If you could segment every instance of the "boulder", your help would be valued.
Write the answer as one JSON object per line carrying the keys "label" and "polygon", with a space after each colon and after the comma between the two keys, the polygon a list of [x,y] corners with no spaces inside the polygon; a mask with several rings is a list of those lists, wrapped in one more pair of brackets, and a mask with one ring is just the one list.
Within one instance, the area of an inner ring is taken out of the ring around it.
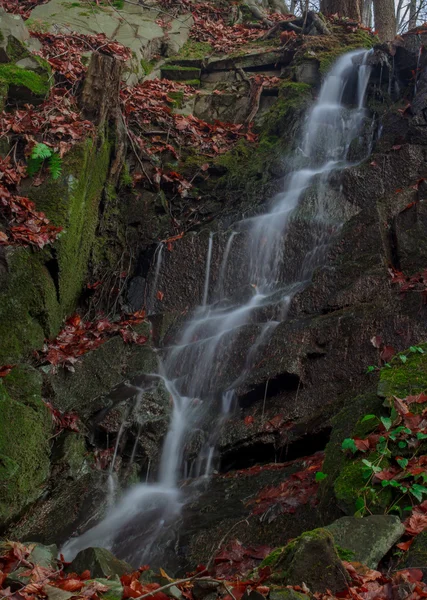
{"label": "boulder", "polygon": [[29,32],[20,16],[8,13],[2,8],[0,8],[0,63],[5,63],[12,62],[21,57],[21,53],[24,47],[24,43],[29,41],[30,37]]}
{"label": "boulder", "polygon": [[260,567],[269,566],[272,572],[269,578],[271,582],[287,585],[307,585],[312,592],[325,592],[329,590],[333,593],[339,592],[346,588],[350,580],[349,576],[338,555],[331,533],[325,529],[318,529],[305,533],[285,547],[277,549],[263,560]]}
{"label": "boulder", "polygon": [[125,574],[133,571],[133,568],[125,562],[116,558],[112,553],[105,548],[88,548],[79,552],[67,569],[70,572],[75,572],[80,573],[86,570],[90,571],[92,577],[111,578],[116,576],[120,577]]}
{"label": "boulder", "polygon": [[397,516],[385,515],[374,515],[363,518],[345,517],[341,518],[325,528],[333,535],[336,546],[345,551],[350,551],[349,559],[362,563],[373,569],[376,569],[380,561],[400,538],[404,532],[405,528]]}

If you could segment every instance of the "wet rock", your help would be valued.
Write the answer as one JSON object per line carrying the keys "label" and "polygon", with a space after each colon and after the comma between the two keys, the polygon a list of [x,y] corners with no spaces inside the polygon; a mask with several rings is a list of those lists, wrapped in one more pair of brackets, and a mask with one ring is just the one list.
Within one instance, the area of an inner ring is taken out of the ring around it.
{"label": "wet rock", "polygon": [[305,83],[316,87],[320,85],[321,81],[321,76],[319,64],[318,60],[304,60],[295,67],[295,78],[297,82]]}
{"label": "wet rock", "polygon": [[293,56],[291,52],[286,50],[279,50],[267,51],[261,50],[234,57],[226,56],[219,58],[217,57],[209,59],[206,65],[206,70],[210,71],[244,68],[242,69],[258,67],[277,67],[277,65],[284,65],[289,64]]}
{"label": "wet rock", "polygon": [[301,585],[305,583],[312,592],[325,592],[329,590],[335,593],[341,591],[346,588],[350,580],[349,576],[342,563],[337,553],[332,535],[326,529],[317,529],[305,533],[285,547],[277,549],[262,562],[260,568],[264,566],[270,566],[272,573],[269,579],[273,582],[291,585]]}
{"label": "wet rock", "polygon": [[31,506],[22,519],[8,530],[8,538],[13,539],[31,539],[46,544],[56,543],[60,545],[76,532],[81,532],[95,523],[103,516],[107,504],[106,493],[106,475],[100,471],[92,470],[76,480],[65,477],[56,481],[54,486],[46,492],[45,496]]}
{"label": "wet rock", "polygon": [[405,529],[398,516],[382,515],[374,515],[363,518],[347,517],[341,518],[325,528],[333,535],[335,544],[343,549],[351,552],[351,560],[362,563],[373,569],[377,568],[379,562],[399,539],[403,534]]}
{"label": "wet rock", "polygon": [[103,548],[89,548],[79,552],[67,569],[70,572],[75,572],[80,573],[85,570],[89,570],[93,578],[109,578],[117,576],[121,577],[124,574],[132,572],[133,568],[125,562],[116,558],[111,552]]}

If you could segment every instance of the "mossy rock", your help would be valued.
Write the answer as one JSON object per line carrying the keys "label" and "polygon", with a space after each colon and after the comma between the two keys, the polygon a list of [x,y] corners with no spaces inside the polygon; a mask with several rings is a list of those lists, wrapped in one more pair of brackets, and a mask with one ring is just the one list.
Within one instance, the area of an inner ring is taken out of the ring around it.
{"label": "mossy rock", "polygon": [[80,551],[72,562],[67,568],[68,572],[80,573],[86,570],[90,571],[92,577],[108,578],[118,576],[120,577],[126,573],[130,573],[134,570],[132,566],[125,562],[116,558],[111,552],[103,548],[93,547]]}
{"label": "mossy rock", "polygon": [[0,83],[8,88],[7,99],[8,103],[21,105],[28,104],[38,104],[44,101],[50,89],[49,77],[48,73],[41,74],[23,67],[12,64],[0,64]]}
{"label": "mossy rock", "polygon": [[[358,455],[355,460],[342,450],[342,443],[345,438],[365,437],[377,427],[378,420],[374,419],[362,422],[364,416],[368,414],[381,415],[384,411],[382,400],[373,392],[358,397],[348,402],[332,420],[332,433],[325,452],[325,459],[322,470],[327,476],[320,485],[319,493],[321,510],[328,513],[332,505],[337,505],[348,514],[353,514],[356,510],[356,502],[360,495],[361,489],[365,487],[367,481],[363,478],[362,461],[365,456]],[[384,494],[386,490],[382,490],[377,500],[380,502],[378,511],[383,512],[382,506],[390,500],[390,493]]]}
{"label": "mossy rock", "polygon": [[96,139],[89,139],[75,147],[64,159],[62,174],[59,180],[47,180],[42,186],[29,188],[28,195],[35,202],[37,209],[45,213],[51,222],[55,225],[63,227],[63,231],[55,245],[57,264],[53,266],[57,277],[57,291],[63,318],[74,310],[86,278],[98,222],[98,210],[109,167],[111,148],[110,142],[100,136]]}
{"label": "mossy rock", "polygon": [[0,364],[15,363],[30,353],[32,349],[41,347],[45,337],[56,335],[62,320],[62,315],[57,296],[55,283],[47,267],[51,260],[50,250],[46,249],[40,252],[35,252],[28,248],[12,248],[5,248],[4,258],[7,265],[7,270],[0,273]]}
{"label": "mossy rock", "polygon": [[349,577],[338,555],[332,535],[326,529],[315,529],[302,535],[286,546],[278,549],[264,559],[259,568],[267,566],[271,568],[272,572],[268,580],[273,583],[285,585],[301,585],[305,583],[312,592],[325,592],[329,590],[335,593],[343,590],[347,585]]}
{"label": "mossy rock", "polygon": [[42,382],[40,374],[29,366],[17,366],[7,377],[0,381],[0,499],[0,526],[5,524],[20,513],[23,508],[41,495],[49,474],[49,440],[52,430],[52,420],[48,410],[41,398],[41,390]]}
{"label": "mossy rock", "polygon": [[380,380],[378,386],[378,395],[384,398],[395,396],[402,398],[412,395],[418,394],[427,390],[427,344],[421,344],[420,348],[424,350],[424,354],[417,352],[406,351],[401,354],[407,357],[406,362],[402,362],[399,356],[394,357],[390,363],[391,368],[382,368],[380,374]]}

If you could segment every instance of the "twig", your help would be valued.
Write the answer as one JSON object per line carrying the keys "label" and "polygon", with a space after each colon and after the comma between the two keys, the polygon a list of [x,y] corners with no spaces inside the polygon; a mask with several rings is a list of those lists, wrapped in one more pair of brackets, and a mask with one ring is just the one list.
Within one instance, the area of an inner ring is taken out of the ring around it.
{"label": "twig", "polygon": [[123,124],[132,147],[134,154],[137,159],[144,174],[147,178],[150,184],[153,185],[153,183],[146,170],[137,152],[130,132],[126,124],[126,122],[122,112],[120,112]]}
{"label": "twig", "polygon": [[202,573],[206,573],[207,569],[206,569],[190,577],[170,582],[159,588],[143,595],[136,597],[135,600],[141,600],[147,598],[172,587],[178,585],[192,581],[200,577]]}
{"label": "twig", "polygon": [[218,545],[214,550],[206,565],[206,570],[209,570],[213,562],[216,553],[219,551],[225,540],[235,528],[239,525],[243,523],[249,524],[247,520],[248,519],[242,519],[242,520],[234,524],[224,535],[221,539]]}

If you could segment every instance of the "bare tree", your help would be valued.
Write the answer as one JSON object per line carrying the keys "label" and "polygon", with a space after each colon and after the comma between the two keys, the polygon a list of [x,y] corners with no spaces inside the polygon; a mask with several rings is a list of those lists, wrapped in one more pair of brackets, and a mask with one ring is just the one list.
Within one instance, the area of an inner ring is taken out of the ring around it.
{"label": "bare tree", "polygon": [[381,40],[385,41],[389,41],[395,38],[397,30],[396,23],[396,18],[394,0],[373,0],[374,12],[375,28]]}
{"label": "bare tree", "polygon": [[320,7],[321,11],[326,14],[337,14],[343,17],[347,17],[358,22],[362,22],[362,17],[364,0],[321,0]]}

